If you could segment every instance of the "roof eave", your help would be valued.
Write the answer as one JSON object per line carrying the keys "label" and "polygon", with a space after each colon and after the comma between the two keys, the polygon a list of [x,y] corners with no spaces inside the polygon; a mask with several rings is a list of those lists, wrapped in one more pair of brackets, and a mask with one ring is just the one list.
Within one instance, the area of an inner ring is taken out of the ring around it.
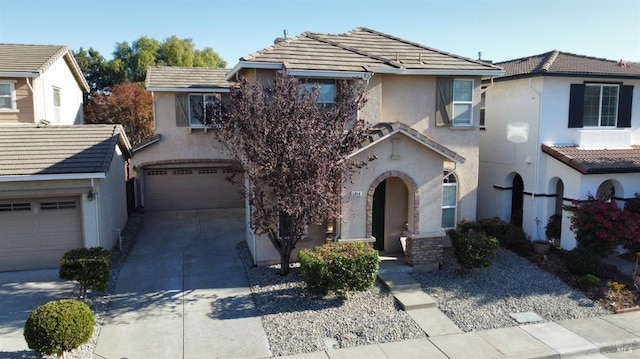
{"label": "roof eave", "polygon": [[278,63],[268,62],[245,61],[241,61],[229,71],[224,79],[228,81],[234,78],[239,71],[243,69],[263,69],[280,70],[284,68],[284,64],[279,62]]}
{"label": "roof eave", "polygon": [[102,172],[97,172],[95,173],[74,173],[52,174],[44,174],[22,175],[18,175],[0,176],[0,182],[18,182],[33,181],[56,180],[66,180],[89,179],[102,179],[106,178],[106,174]]}
{"label": "roof eave", "polygon": [[369,67],[366,69],[374,73],[386,74],[409,75],[425,75],[448,76],[500,76],[504,75],[504,71],[495,69],[487,70],[474,70],[452,69],[404,69],[400,68],[396,69],[392,68],[375,68]]}
{"label": "roof eave", "polygon": [[387,134],[364,146],[353,151],[348,157],[351,158],[364,151],[389,138],[397,133],[401,133],[413,139],[428,148],[455,163],[460,164],[464,163],[465,159],[457,154],[453,155],[449,154],[434,146],[422,140],[411,133],[402,128],[397,128]]}
{"label": "roof eave", "polygon": [[373,74],[372,72],[364,71],[338,71],[316,70],[285,70],[286,74],[296,77],[323,78],[352,78],[369,79]]}
{"label": "roof eave", "polygon": [[231,91],[230,88],[224,87],[146,87],[147,91],[154,92],[178,92],[182,93],[197,92],[212,92],[227,93]]}
{"label": "roof eave", "polygon": [[40,73],[36,72],[13,72],[9,71],[1,72],[0,70],[0,77],[30,78],[36,78],[40,76]]}

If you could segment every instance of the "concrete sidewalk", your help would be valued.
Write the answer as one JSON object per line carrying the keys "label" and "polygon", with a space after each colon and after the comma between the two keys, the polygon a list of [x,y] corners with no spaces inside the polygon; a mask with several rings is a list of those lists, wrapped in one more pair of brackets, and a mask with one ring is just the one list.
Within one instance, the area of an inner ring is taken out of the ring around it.
{"label": "concrete sidewalk", "polygon": [[236,246],[244,237],[244,210],[218,210],[146,212],[143,227],[139,233],[135,246],[121,270],[109,310],[100,334],[94,357],[111,359],[128,358],[260,358],[272,356],[259,314],[255,309],[245,272],[236,252]]}

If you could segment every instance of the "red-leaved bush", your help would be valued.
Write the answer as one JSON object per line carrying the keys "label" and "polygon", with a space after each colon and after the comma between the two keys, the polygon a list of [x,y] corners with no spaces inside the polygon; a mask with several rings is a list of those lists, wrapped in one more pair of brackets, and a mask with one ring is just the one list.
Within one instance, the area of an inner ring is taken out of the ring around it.
{"label": "red-leaved bush", "polygon": [[568,210],[573,212],[571,219],[571,230],[575,232],[578,246],[586,249],[595,254],[602,256],[606,255],[618,244],[632,245],[640,242],[640,214],[634,211],[621,208],[610,196],[604,196],[600,198],[596,198],[589,194],[586,200],[578,201],[573,201]]}

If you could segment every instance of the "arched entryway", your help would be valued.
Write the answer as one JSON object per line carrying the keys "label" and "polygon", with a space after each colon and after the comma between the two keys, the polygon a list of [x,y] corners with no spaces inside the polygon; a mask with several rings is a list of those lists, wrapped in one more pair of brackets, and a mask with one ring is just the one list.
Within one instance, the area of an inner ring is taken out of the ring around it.
{"label": "arched entryway", "polygon": [[399,240],[405,230],[417,234],[418,224],[418,204],[417,187],[414,181],[407,175],[393,170],[380,176],[373,183],[368,191],[367,206],[367,236],[372,236],[376,238],[374,248],[381,251],[394,252],[401,252],[402,248]]}
{"label": "arched entryway", "polygon": [[519,174],[516,174],[513,179],[512,187],[511,210],[511,216],[510,221],[514,226],[522,227],[523,219],[523,200],[524,184],[522,178]]}

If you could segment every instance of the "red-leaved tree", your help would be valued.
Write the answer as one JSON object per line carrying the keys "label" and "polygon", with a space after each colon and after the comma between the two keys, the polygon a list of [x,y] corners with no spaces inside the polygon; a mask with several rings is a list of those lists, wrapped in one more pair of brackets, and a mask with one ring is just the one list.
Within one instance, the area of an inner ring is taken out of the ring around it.
{"label": "red-leaved tree", "polygon": [[137,144],[149,137],[153,135],[153,104],[151,94],[143,88],[140,84],[134,83],[122,83],[107,88],[107,91],[95,93],[91,98],[89,103],[85,106],[85,123],[90,124],[121,124],[130,141],[133,145]]}
{"label": "red-leaved tree", "polygon": [[319,86],[302,86],[299,79],[279,76],[268,84],[242,79],[238,88],[232,91],[230,109],[222,112],[228,114],[215,124],[217,138],[230,155],[240,163],[250,184],[246,194],[252,207],[251,221],[257,235],[266,235],[280,254],[281,275],[289,273],[290,256],[297,243],[305,234],[306,227],[311,224],[323,225],[326,221],[339,219],[342,182],[349,176],[355,168],[362,165],[350,162],[348,156],[366,137],[367,123],[356,115],[365,102],[363,84],[356,81],[337,81],[335,104],[318,104]]}

